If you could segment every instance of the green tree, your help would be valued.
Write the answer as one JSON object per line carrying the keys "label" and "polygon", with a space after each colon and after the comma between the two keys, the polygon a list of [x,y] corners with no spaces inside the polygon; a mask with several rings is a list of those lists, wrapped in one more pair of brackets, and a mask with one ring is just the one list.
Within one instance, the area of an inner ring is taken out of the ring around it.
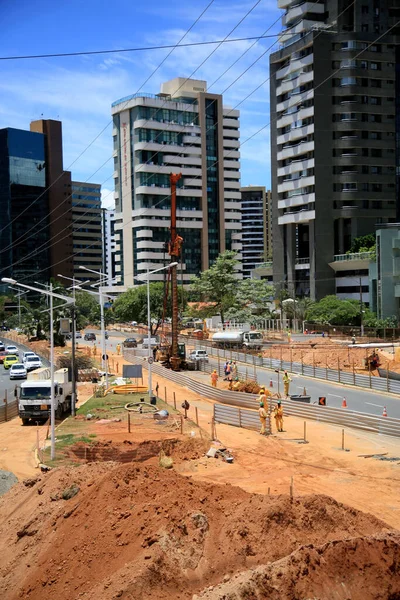
{"label": "green tree", "polygon": [[[136,321],[140,323],[147,323],[147,284],[131,288],[126,292],[120,295],[113,303],[113,313],[116,320],[123,322]],[[163,282],[150,283],[150,300],[151,318],[152,322],[151,327],[151,334],[155,335],[161,323],[163,312],[165,291]],[[178,304],[179,308],[186,308],[186,293],[182,286],[178,286]],[[172,309],[171,294],[169,290],[165,318],[172,317]]]}
{"label": "green tree", "polygon": [[[191,289],[196,295],[199,303],[204,301],[211,304],[207,307],[200,308],[197,304],[197,314],[202,318],[218,314],[220,315],[222,323],[225,322],[226,313],[234,304],[236,296],[236,289],[238,285],[236,270],[238,263],[235,252],[231,251],[226,251],[220,254],[212,266],[197,277],[193,277],[191,281]],[[196,305],[193,310],[196,311]]]}
{"label": "green tree", "polygon": [[343,300],[339,299],[334,295],[330,295],[315,303],[306,311],[306,320],[316,323],[335,325],[360,325],[361,318],[360,305],[357,300]]}
{"label": "green tree", "polygon": [[352,244],[348,253],[371,252],[375,250],[376,241],[375,234],[372,233],[367,235],[358,237],[353,240]]}
{"label": "green tree", "polygon": [[271,312],[270,307],[274,297],[274,287],[265,280],[246,279],[236,284],[234,301],[232,305],[226,312],[226,317],[231,320],[235,320],[241,322],[249,322],[252,324],[262,319],[271,318]]}
{"label": "green tree", "polygon": [[76,291],[75,297],[76,301],[75,305],[76,309],[77,329],[79,330],[90,324],[98,324],[100,321],[100,306],[98,297],[92,295],[85,291]]}

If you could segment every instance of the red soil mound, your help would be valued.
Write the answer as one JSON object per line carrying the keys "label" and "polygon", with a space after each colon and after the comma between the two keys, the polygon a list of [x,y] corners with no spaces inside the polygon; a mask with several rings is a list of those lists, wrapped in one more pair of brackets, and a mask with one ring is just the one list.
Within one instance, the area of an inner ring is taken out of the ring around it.
{"label": "red soil mound", "polygon": [[[338,539],[381,533],[389,529],[383,522],[370,515],[349,508],[326,496],[306,496],[292,500],[285,496],[265,496],[252,494],[228,485],[220,486],[194,482],[172,471],[165,471],[155,466],[142,464],[116,465],[112,463],[95,463],[73,468],[60,468],[27,483],[17,485],[0,500],[0,599],[5,600],[74,600],[80,598],[87,600],[140,600],[189,599],[207,586],[219,584],[226,575],[263,565],[286,557],[304,544],[320,545]],[[341,563],[347,558],[343,552]]]}

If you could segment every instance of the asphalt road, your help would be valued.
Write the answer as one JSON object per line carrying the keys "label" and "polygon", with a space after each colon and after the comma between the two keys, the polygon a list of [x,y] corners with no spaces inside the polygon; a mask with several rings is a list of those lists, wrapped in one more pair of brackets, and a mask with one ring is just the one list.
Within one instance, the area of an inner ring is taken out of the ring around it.
{"label": "asphalt road", "polygon": [[[302,394],[305,387],[307,394],[311,396],[311,402],[318,402],[319,396],[325,396],[327,399],[327,405],[338,408],[342,406],[343,397],[346,399],[348,410],[352,410],[377,416],[382,416],[384,406],[386,406],[388,416],[394,418],[400,418],[400,400],[392,395],[382,393],[374,391],[366,390],[325,381],[291,373],[290,394]],[[272,379],[274,392],[278,391],[278,374],[273,370],[257,367],[257,381],[269,387],[270,382]],[[282,371],[279,375],[279,390],[283,395]],[[211,357],[209,363],[216,366],[219,362]],[[253,367],[249,365],[247,366],[249,373],[253,372]]]}

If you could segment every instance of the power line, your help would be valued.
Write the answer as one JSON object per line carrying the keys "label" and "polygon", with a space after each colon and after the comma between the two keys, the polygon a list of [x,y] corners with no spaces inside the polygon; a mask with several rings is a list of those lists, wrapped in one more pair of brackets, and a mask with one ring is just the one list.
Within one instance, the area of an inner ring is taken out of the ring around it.
{"label": "power line", "polygon": [[[106,125],[84,149],[72,163],[57,177],[53,183],[49,186],[17,216],[3,227],[0,230],[0,234],[8,227],[10,227],[15,220],[18,219],[40,199],[48,191],[55,185],[55,183],[63,177],[65,171],[70,171],[72,167],[95,142],[106,130],[112,122],[112,118]],[[181,37],[175,46],[171,46],[171,50],[158,65],[141,85],[138,89],[136,93],[139,93],[142,88],[151,78],[165,62],[177,47],[194,27],[200,20],[206,12],[211,6],[215,0],[211,0],[205,8],[195,20],[186,32]],[[89,179],[101,169],[112,157],[112,156],[100,166]],[[71,195],[65,199],[65,201],[72,197]]]}
{"label": "power line", "polygon": [[[200,64],[180,85],[175,91],[174,95],[180,90],[189,79],[193,76],[218,49],[221,45],[220,43],[216,48],[212,50],[204,60]],[[255,4],[251,7],[227,35],[224,39],[227,39],[251,13],[260,3],[263,0],[256,0]],[[43,218],[24,234],[20,240],[19,245],[38,233],[38,231],[32,233],[30,236],[26,237],[28,233],[36,228],[39,224],[45,220],[45,218]],[[136,93],[139,93],[142,88],[172,53],[173,49],[163,60],[158,66],[140,87]],[[215,0],[211,0],[209,4],[182,38],[181,41],[199,20]],[[150,118],[146,119],[144,125],[150,122],[163,108],[168,102],[164,101],[162,105],[157,110],[150,120]],[[223,93],[228,89],[263,56],[268,52],[266,50],[251,66],[247,68],[245,72],[236,79]],[[113,154],[88,178],[90,179],[113,158]],[[25,210],[25,211],[35,203],[41,196],[38,196]],[[7,251],[12,246],[11,244],[3,249],[0,253]],[[72,193],[62,201],[64,203],[72,197]],[[48,214],[46,218],[53,212],[61,206],[59,205]],[[70,211],[68,210],[58,217],[59,219]],[[266,30],[268,31],[279,19],[278,19]],[[247,53],[248,49],[241,54],[241,57]],[[110,175],[103,183],[112,177]],[[109,126],[107,125],[102,131],[101,133]],[[14,220],[21,217],[18,215]],[[43,226],[39,231],[44,230]],[[273,43],[268,50],[274,45]],[[260,35],[256,40],[260,39]],[[180,132],[184,132],[183,128]],[[226,70],[221,76],[225,74]],[[123,104],[126,105],[128,101]],[[156,152],[153,157],[158,153]],[[232,64],[236,64],[236,61]],[[146,143],[145,149],[148,143]],[[170,123],[167,128],[169,127]]]}
{"label": "power line", "polygon": [[163,45],[144,47],[138,47],[121,49],[92,51],[71,52],[63,53],[28,55],[21,55],[0,57],[0,61],[23,60],[49,58],[66,57],[83,56],[109,54],[150,51],[157,50],[169,49],[194,47],[218,44],[234,43],[276,37],[281,37],[292,34],[288,32],[287,34],[283,33],[264,35],[260,38],[257,36],[248,36],[239,38],[216,40],[212,40],[175,45]]}

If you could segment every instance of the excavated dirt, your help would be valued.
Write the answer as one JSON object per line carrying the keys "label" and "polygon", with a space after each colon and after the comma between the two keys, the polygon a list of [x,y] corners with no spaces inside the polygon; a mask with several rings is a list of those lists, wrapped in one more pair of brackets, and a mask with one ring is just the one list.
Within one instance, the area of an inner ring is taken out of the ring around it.
{"label": "excavated dirt", "polygon": [[308,598],[327,600],[398,600],[400,596],[400,535],[395,535],[333,541],[319,547],[308,546],[300,548],[289,556],[268,565],[233,577],[224,583],[197,596],[202,600],[254,600],[258,599],[279,600],[301,600]]}
{"label": "excavated dirt", "polygon": [[[193,481],[173,471],[146,464],[117,465],[109,462],[88,464],[72,468],[60,468],[15,486],[0,500],[0,599],[5,600],[70,600],[75,599],[100,600],[185,600],[228,579],[236,573],[265,565],[271,570],[271,580],[280,583],[285,568],[291,577],[273,597],[263,592],[248,591],[237,598],[301,598],[314,596],[301,594],[307,586],[307,578],[324,593],[317,598],[354,598],[328,593],[331,578],[335,591],[339,581],[350,587],[369,561],[371,573],[385,575],[385,585],[397,590],[398,551],[389,527],[377,518],[350,508],[326,496],[314,495],[291,499],[286,496],[267,496],[251,494],[230,485],[214,485]],[[328,543],[360,537],[358,541],[342,542],[336,554]],[[363,600],[384,597],[370,594],[367,580]],[[301,573],[299,592],[297,596],[295,574]],[[322,553],[313,547],[323,545],[327,548]],[[260,582],[266,579],[261,570]]]}
{"label": "excavated dirt", "polygon": [[[371,349],[343,346],[324,338],[314,338],[303,342],[298,342],[287,345],[288,344],[273,345],[262,354],[267,358],[274,358],[285,361],[302,363],[307,365],[338,370],[338,364],[341,371],[353,372],[353,366],[356,373],[368,374],[370,372],[365,367],[365,358],[373,351]],[[381,355],[381,361],[382,367],[386,368],[388,362],[386,358]],[[372,370],[371,375],[379,376],[378,370]],[[389,368],[392,369],[393,362]]]}
{"label": "excavated dirt", "polygon": [[126,440],[119,442],[108,440],[101,441],[88,444],[83,442],[79,442],[65,449],[64,454],[72,459],[85,462],[106,461],[111,461],[124,463],[135,462],[145,462],[150,461],[156,465],[161,451],[167,456],[171,456],[175,462],[179,462],[198,459],[203,456],[209,447],[209,443],[201,440],[189,439],[180,440],[172,437],[172,439],[148,440],[138,443],[130,440]]}

